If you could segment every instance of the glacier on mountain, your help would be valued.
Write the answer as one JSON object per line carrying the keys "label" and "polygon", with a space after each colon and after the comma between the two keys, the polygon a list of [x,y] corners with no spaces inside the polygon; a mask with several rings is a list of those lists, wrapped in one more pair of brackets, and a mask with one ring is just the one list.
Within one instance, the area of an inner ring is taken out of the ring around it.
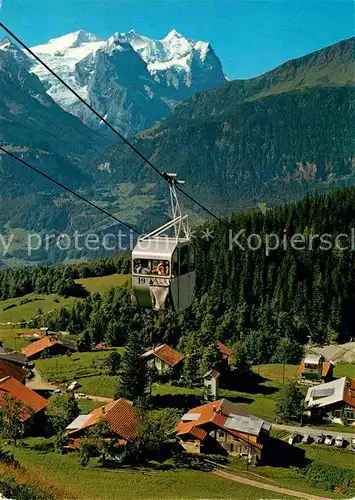
{"label": "glacier on mountain", "polygon": [[[32,51],[38,55],[65,81],[72,86],[74,90],[100,112],[108,116],[109,121],[128,137],[136,133],[168,115],[172,107],[182,100],[189,98],[195,92],[210,89],[225,83],[226,79],[220,61],[209,43],[190,40],[173,29],[163,40],[153,40],[132,30],[126,33],[115,33],[106,41],[96,35],[81,30],[50,40],[44,44],[32,47]],[[39,63],[33,60],[31,70],[43,83],[49,95],[64,109],[77,116],[86,124],[93,128],[101,128],[103,124],[93,116],[82,103]]]}

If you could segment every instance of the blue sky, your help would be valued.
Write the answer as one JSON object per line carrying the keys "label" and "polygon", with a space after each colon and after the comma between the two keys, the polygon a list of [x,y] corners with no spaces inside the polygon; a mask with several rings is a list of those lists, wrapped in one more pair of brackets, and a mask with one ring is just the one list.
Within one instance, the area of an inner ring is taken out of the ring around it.
{"label": "blue sky", "polygon": [[230,78],[248,78],[264,72],[289,59],[300,56],[354,35],[354,0],[145,0],[2,0],[1,19],[4,23],[29,45],[35,45],[66,33],[80,29],[92,32],[106,38],[116,31],[122,32],[131,29],[153,38],[162,38],[173,28],[190,38],[209,41],[222,61],[224,69]]}

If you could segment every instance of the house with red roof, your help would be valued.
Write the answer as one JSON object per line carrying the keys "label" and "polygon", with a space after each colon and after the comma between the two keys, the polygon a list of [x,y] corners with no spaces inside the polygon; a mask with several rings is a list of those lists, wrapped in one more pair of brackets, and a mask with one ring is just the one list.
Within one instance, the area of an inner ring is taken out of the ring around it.
{"label": "house with red roof", "polygon": [[217,342],[217,345],[220,352],[223,360],[229,362],[230,357],[233,355],[233,350],[225,345],[221,342]]}
{"label": "house with red roof", "polygon": [[42,356],[44,351],[47,351],[51,356],[58,355],[66,354],[70,350],[74,351],[77,349],[69,342],[65,342],[60,340],[53,336],[44,336],[44,337],[22,348],[21,352],[29,361],[37,359]]}
{"label": "house with red roof", "polygon": [[43,422],[44,410],[49,402],[34,391],[24,385],[13,377],[8,376],[0,379],[0,413],[2,404],[3,405],[7,394],[20,402],[23,406],[23,415],[22,420],[26,425],[30,423],[34,425],[39,425]]}
{"label": "house with red roof", "polygon": [[158,371],[159,375],[168,374],[171,370],[175,369],[180,366],[185,357],[174,349],[166,344],[159,345],[161,346],[154,347],[143,354],[142,357],[147,363],[149,367],[154,368]]}
{"label": "house with red roof", "polygon": [[334,366],[332,362],[328,361],[321,355],[314,355],[312,354],[305,357],[301,362],[299,366],[297,371],[298,375],[301,379],[306,380],[313,382],[327,382],[333,380],[333,368]]}
{"label": "house with red roof", "polygon": [[72,422],[67,426],[66,431],[67,436],[73,440],[77,446],[78,440],[86,435],[88,430],[92,428],[102,421],[105,421],[112,432],[118,439],[118,445],[123,446],[131,442],[137,437],[139,424],[137,411],[131,402],[122,398],[100,407],[85,415],[80,415]]}
{"label": "house with red roof", "polygon": [[176,437],[183,450],[193,453],[215,453],[246,457],[250,463],[257,463],[263,460],[264,451],[268,444],[271,424],[242,410],[235,404],[226,399],[221,399],[189,410],[181,419],[176,426]]}

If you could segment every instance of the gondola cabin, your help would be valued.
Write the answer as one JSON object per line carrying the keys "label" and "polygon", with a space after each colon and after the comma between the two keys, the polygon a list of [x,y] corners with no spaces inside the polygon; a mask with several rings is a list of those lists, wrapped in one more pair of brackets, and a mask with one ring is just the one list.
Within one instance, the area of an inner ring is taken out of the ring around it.
{"label": "gondola cabin", "polygon": [[170,310],[181,311],[191,306],[196,284],[196,277],[194,251],[189,238],[149,237],[145,239],[139,239],[132,253],[132,283],[138,307],[151,308],[158,310]]}
{"label": "gondola cabin", "polygon": [[[192,304],[196,283],[196,277],[194,253],[191,241],[187,215],[182,215],[176,189],[176,184],[184,184],[183,180],[178,180],[175,173],[162,173],[169,184],[171,207],[173,219],[150,233],[139,238],[132,253],[132,284],[136,300],[138,306],[144,308],[152,308],[156,310],[168,310],[181,311],[186,309]],[[173,232],[173,236],[169,236],[169,232]]]}

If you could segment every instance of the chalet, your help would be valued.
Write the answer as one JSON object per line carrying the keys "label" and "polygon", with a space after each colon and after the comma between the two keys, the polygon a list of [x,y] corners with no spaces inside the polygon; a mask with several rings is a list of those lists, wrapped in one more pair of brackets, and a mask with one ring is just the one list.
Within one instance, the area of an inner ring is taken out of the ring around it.
{"label": "chalet", "polygon": [[227,362],[229,364],[231,357],[233,354],[233,350],[222,343],[221,342],[217,342],[217,345],[222,357],[223,361]]}
{"label": "chalet", "polygon": [[48,401],[29,388],[19,382],[19,381],[12,377],[8,376],[0,380],[0,410],[1,412],[1,407],[4,401],[4,396],[9,395],[21,402],[23,406],[23,416],[22,420],[26,426],[28,423],[41,425],[43,422],[43,418],[44,410],[48,403]]}
{"label": "chalet", "polygon": [[24,382],[26,376],[27,370],[18,364],[14,363],[6,359],[0,358],[0,379],[3,379],[7,377],[11,377],[22,383]]}
{"label": "chalet", "polygon": [[5,348],[0,345],[0,379],[4,379],[6,377],[12,377],[22,383],[24,380],[27,372],[26,367],[28,362],[26,357],[21,354],[11,350]]}
{"label": "chalet", "polygon": [[68,341],[64,341],[55,337],[50,336],[46,336],[36,341],[31,343],[20,350],[23,354],[29,361],[37,359],[42,356],[44,352],[48,352],[51,356],[65,354],[69,351],[67,350],[75,351],[77,350],[75,345]]}
{"label": "chalet", "polygon": [[142,357],[147,363],[149,367],[154,367],[158,371],[159,375],[163,375],[169,373],[173,369],[180,365],[184,358],[184,356],[166,344],[164,344],[157,347],[154,347],[148,351],[143,354]]}
{"label": "chalet", "polygon": [[330,422],[346,425],[355,425],[355,379],[350,379],[342,376],[342,378],[314,387],[309,388],[305,400],[305,406],[313,419],[317,419],[321,418]]}
{"label": "chalet", "polygon": [[121,398],[121,399],[111,402],[94,410],[88,414],[79,416],[71,423],[66,427],[66,433],[68,437],[76,441],[85,436],[88,430],[96,425],[104,419],[107,423],[109,428],[117,437],[121,446],[125,446],[127,443],[131,442],[137,437],[138,429],[138,418],[136,410],[131,402]]}
{"label": "chalet", "polygon": [[333,380],[333,363],[324,359],[323,355],[309,355],[302,360],[299,366],[298,371],[298,376],[305,380],[316,382],[328,381]]}
{"label": "chalet", "polygon": [[5,348],[0,345],[0,359],[8,362],[13,364],[17,366],[23,367],[27,365],[28,361],[26,357],[22,354],[12,350],[8,349]]}
{"label": "chalet", "polygon": [[227,454],[246,457],[250,463],[257,463],[262,461],[264,449],[268,443],[271,424],[242,410],[235,404],[225,399],[221,399],[190,410],[179,421],[176,428],[176,437],[183,450],[193,453],[212,453]]}

